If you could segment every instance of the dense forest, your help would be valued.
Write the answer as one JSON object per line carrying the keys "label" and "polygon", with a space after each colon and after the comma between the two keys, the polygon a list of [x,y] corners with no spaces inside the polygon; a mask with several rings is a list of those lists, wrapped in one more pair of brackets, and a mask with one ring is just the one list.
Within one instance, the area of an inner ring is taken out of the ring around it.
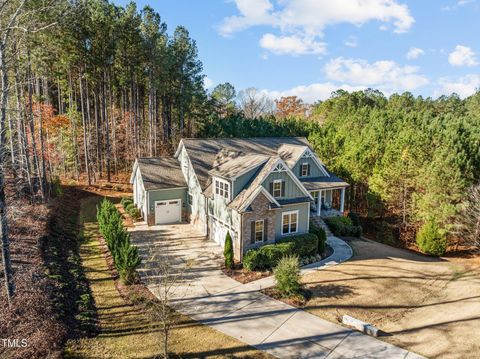
{"label": "dense forest", "polygon": [[[408,242],[424,223],[435,220],[454,244],[460,237],[478,244],[478,218],[473,216],[475,187],[480,177],[480,92],[464,100],[455,95],[436,99],[416,97],[409,93],[387,97],[375,90],[350,93],[339,90],[327,100],[308,105],[293,96],[272,101],[262,92],[251,88],[238,92],[230,83],[221,84],[208,92],[203,85],[204,75],[196,44],[185,27],[169,30],[158,14],[148,6],[140,10],[133,2],[123,8],[104,0],[68,1],[17,0],[0,2],[0,67],[2,83],[0,103],[0,148],[2,168],[0,179],[0,207],[3,263],[9,264],[7,214],[4,186],[5,180],[14,183],[15,197],[24,196],[35,202],[46,202],[60,179],[93,183],[101,179],[109,181],[121,174],[128,174],[134,159],[139,156],[156,156],[171,153],[181,137],[307,136],[326,165],[349,182],[349,209],[359,213],[373,236],[394,244],[399,238]],[[472,222],[477,228],[470,237],[458,235],[468,223],[472,232]]]}

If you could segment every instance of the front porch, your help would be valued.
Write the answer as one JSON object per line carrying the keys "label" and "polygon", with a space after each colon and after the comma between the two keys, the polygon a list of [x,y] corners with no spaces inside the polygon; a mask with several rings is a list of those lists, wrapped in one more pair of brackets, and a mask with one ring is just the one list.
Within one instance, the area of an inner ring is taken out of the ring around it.
{"label": "front porch", "polygon": [[310,215],[314,217],[327,217],[342,216],[344,212],[345,204],[345,187],[340,188],[334,188],[311,191],[310,192],[314,200],[311,204],[311,210]]}

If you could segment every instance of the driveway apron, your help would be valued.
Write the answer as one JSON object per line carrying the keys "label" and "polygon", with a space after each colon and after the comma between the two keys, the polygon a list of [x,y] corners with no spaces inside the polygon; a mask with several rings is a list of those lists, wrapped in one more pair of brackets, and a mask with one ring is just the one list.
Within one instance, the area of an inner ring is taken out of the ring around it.
{"label": "driveway apron", "polygon": [[[271,298],[259,292],[259,289],[273,285],[273,278],[267,278],[246,284],[242,284],[225,275],[220,268],[223,257],[223,250],[215,242],[208,240],[194,226],[187,224],[148,226],[143,222],[138,222],[131,231],[132,242],[138,247],[142,262],[138,271],[142,280],[153,293],[157,295],[162,274],[161,264],[168,261],[173,272],[181,276],[172,295],[172,301],[176,310],[206,325],[279,358],[368,358],[411,359],[423,357],[372,337],[348,329]],[[351,257],[351,249],[346,243],[335,237],[329,237],[328,242],[334,249],[333,255],[325,260],[302,269],[303,273],[339,263]]]}

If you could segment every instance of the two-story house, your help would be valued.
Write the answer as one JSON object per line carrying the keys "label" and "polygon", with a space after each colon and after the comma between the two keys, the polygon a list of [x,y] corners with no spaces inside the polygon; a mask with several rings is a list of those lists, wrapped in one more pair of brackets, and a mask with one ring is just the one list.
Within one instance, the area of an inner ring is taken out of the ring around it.
{"label": "two-story house", "polygon": [[240,261],[248,249],[271,243],[285,236],[308,232],[310,216],[340,215],[344,212],[345,190],[348,184],[328,171],[314,152],[306,139],[297,137],[279,138],[181,139],[174,157],[138,158],[135,162],[131,179],[134,192],[134,202],[149,225],[188,221],[196,226],[211,239],[223,246],[228,230],[233,238],[235,258]]}

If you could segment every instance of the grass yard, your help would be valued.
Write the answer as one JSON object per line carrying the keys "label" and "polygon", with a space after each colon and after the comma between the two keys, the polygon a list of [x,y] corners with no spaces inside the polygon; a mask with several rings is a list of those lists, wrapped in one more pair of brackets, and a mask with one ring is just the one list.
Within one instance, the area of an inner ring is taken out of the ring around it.
{"label": "grass yard", "polygon": [[480,258],[460,259],[435,259],[367,240],[358,240],[350,241],[355,256],[346,263],[313,273],[303,278],[313,294],[305,309],[314,314],[335,322],[340,321],[343,314],[347,314],[373,324],[388,334],[380,339],[432,358],[480,358]]}
{"label": "grass yard", "polygon": [[[99,327],[99,334],[93,337],[70,340],[67,344],[65,358],[152,358],[161,357],[162,349],[161,343],[162,337],[155,327],[155,323],[151,321],[147,312],[140,306],[129,305],[119,294],[104,257],[98,239],[99,234],[96,222],[96,205],[103,198],[99,196],[92,196],[82,200],[81,206],[80,221],[83,226],[83,234],[84,240],[80,252],[82,260],[95,302]],[[198,323],[185,316],[178,315],[176,327],[171,331],[170,344],[170,351],[174,357],[215,358],[221,357],[240,358],[246,357],[253,358],[265,358],[270,357],[247,345],[206,326]]]}

